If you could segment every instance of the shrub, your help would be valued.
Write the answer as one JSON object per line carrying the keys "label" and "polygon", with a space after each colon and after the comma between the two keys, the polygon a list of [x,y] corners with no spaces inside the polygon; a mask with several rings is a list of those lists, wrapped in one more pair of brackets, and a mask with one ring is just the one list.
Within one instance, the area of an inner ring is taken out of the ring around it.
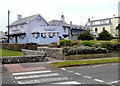
{"label": "shrub", "polygon": [[114,37],[106,30],[103,30],[100,34],[99,32],[99,37],[96,39],[101,40],[110,40]]}
{"label": "shrub", "polygon": [[72,41],[71,43],[71,46],[82,46],[84,42],[80,40],[76,41]]}
{"label": "shrub", "polygon": [[60,46],[70,46],[72,41],[70,40],[64,39],[66,40],[60,40]]}
{"label": "shrub", "polygon": [[58,47],[58,43],[57,42],[53,42],[49,44],[49,47]]}
{"label": "shrub", "polygon": [[100,45],[102,48],[105,48],[109,50],[113,51],[117,50],[115,51],[120,50],[120,43],[116,42],[107,41],[105,42],[101,42]]}
{"label": "shrub", "polygon": [[103,53],[107,53],[109,51],[105,48],[98,48],[85,46],[78,46],[80,47],[72,48],[67,48],[65,52],[64,50],[65,55],[72,55],[85,54],[92,54]]}
{"label": "shrub", "polygon": [[79,34],[78,39],[81,40],[93,40],[94,38],[90,33],[90,32],[86,30],[85,32]]}
{"label": "shrub", "polygon": [[100,43],[98,43],[95,41],[84,41],[84,43],[82,43],[86,46],[93,47],[99,47],[100,45]]}

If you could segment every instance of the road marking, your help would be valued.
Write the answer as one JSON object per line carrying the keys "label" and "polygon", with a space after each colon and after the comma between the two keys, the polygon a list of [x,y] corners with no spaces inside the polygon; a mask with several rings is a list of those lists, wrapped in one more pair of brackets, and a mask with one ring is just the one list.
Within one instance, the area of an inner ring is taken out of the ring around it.
{"label": "road marking", "polygon": [[65,82],[64,82],[52,83],[53,84],[81,84],[81,83],[74,81],[67,81]]}
{"label": "road marking", "polygon": [[59,78],[54,77],[56,78],[51,78],[39,79],[27,80],[17,81],[19,85],[20,84],[29,84],[42,83],[49,82],[58,81],[67,80],[69,78],[65,77],[57,77]]}
{"label": "road marking", "polygon": [[74,74],[78,75],[82,75],[83,74],[77,73]]}
{"label": "road marking", "polygon": [[101,82],[105,82],[99,79],[93,79],[96,81]]}
{"label": "road marking", "polygon": [[89,79],[93,77],[87,76],[82,76],[85,78],[89,78]]}
{"label": "road marking", "polygon": [[67,70],[65,68],[61,68],[63,70]]}
{"label": "road marking", "polygon": [[45,71],[37,71],[27,72],[15,73],[11,74],[14,75],[20,75],[31,74],[42,73],[46,73],[51,72],[53,71],[47,70]]}
{"label": "road marking", "polygon": [[66,71],[71,72],[72,72],[74,71],[68,70]]}
{"label": "road marking", "polygon": [[56,73],[51,73],[53,74],[45,74],[33,75],[26,76],[14,77],[16,79],[25,79],[34,78],[47,77],[54,76],[58,76],[60,74]]}
{"label": "road marking", "polygon": [[118,81],[113,81],[107,84],[111,84],[120,82],[120,80],[116,80]]}

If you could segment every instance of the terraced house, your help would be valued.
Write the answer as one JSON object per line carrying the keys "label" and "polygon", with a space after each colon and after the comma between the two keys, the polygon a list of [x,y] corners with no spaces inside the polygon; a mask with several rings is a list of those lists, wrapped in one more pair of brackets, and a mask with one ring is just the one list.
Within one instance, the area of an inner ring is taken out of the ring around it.
{"label": "terraced house", "polygon": [[103,31],[104,29],[108,31],[110,33],[115,37],[119,36],[118,35],[118,30],[115,28],[118,26],[120,18],[120,15],[119,17],[115,17],[115,15],[111,18],[107,18],[103,19],[93,20],[88,19],[88,21],[86,25],[86,27],[89,31],[90,30],[91,33],[96,37],[97,37],[99,33]]}
{"label": "terraced house", "polygon": [[64,19],[65,19],[63,14],[61,17],[61,20],[53,20],[49,22],[48,22],[39,14],[35,15],[33,15],[28,17],[22,18],[22,15],[17,15],[17,20],[14,22],[9,26],[10,28],[10,34],[9,32],[10,36],[9,34],[10,38],[10,43],[15,43],[13,42],[22,43],[26,43],[30,42],[28,43],[33,42],[39,44],[48,44],[52,42],[58,42],[60,39],[65,38],[63,39],[68,39],[70,29],[70,25],[65,22]]}

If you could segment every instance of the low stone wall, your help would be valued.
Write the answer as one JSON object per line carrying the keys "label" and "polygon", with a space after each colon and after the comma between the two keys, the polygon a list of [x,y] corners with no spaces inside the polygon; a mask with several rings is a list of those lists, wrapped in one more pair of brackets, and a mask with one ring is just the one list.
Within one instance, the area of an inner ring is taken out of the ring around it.
{"label": "low stone wall", "polygon": [[21,52],[26,55],[37,55],[42,56],[46,56],[46,53],[43,51],[37,51],[33,50],[21,49]]}
{"label": "low stone wall", "polygon": [[41,62],[46,61],[48,60],[44,57],[46,56],[33,55],[30,55],[26,56],[18,56],[4,57],[0,57],[0,60],[2,60],[2,64],[6,64],[19,63],[33,62]]}
{"label": "low stone wall", "polygon": [[64,54],[63,53],[63,48],[54,48],[42,47],[37,47],[38,52],[39,51],[41,51],[45,52],[47,57],[56,58],[58,59],[63,58]]}

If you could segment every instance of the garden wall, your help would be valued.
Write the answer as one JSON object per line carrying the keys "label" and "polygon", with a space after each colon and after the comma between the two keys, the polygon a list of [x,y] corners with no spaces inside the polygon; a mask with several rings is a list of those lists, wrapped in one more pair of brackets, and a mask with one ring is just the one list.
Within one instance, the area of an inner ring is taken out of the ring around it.
{"label": "garden wall", "polygon": [[37,47],[40,46],[49,46],[47,45],[38,45],[35,43],[28,43],[24,44],[14,43],[0,43],[1,48],[5,49],[14,50],[21,51],[21,49],[26,49],[33,50],[37,50]]}
{"label": "garden wall", "polygon": [[33,50],[21,49],[21,52],[26,55],[35,55],[46,56],[46,53],[43,51],[37,51]]}
{"label": "garden wall", "polygon": [[38,47],[37,50],[40,51],[44,51],[45,52],[47,57],[56,58],[58,59],[63,58],[64,54],[63,56],[63,48],[54,48],[42,47]]}
{"label": "garden wall", "polygon": [[48,60],[44,57],[46,56],[34,55],[29,55],[27,56],[16,56],[4,57],[0,57],[0,60],[2,60],[2,64],[7,64],[16,63],[20,63],[33,62],[41,62],[46,61]]}

